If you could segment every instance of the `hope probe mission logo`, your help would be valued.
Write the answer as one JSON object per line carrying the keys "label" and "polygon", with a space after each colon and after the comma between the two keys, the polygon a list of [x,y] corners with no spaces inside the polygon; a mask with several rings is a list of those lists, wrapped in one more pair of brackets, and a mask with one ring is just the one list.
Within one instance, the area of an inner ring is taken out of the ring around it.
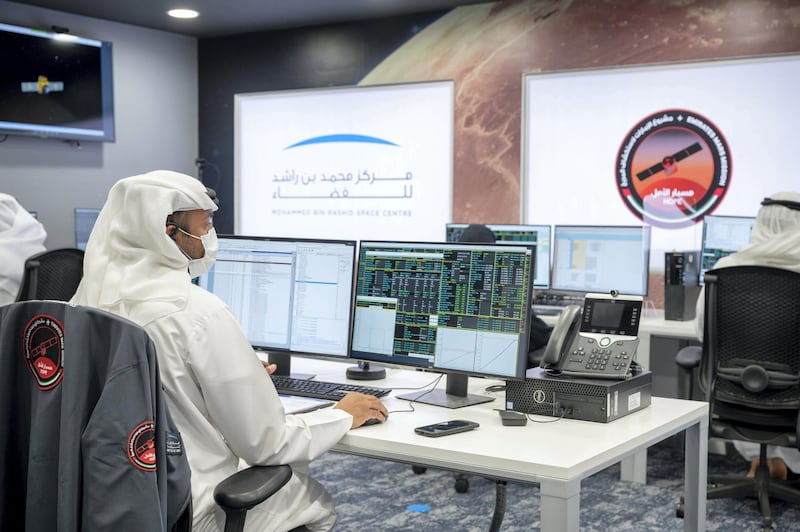
{"label": "hope probe mission logo", "polygon": [[728,189],[731,173],[731,156],[723,134],[706,118],[689,110],[671,109],[652,114],[635,125],[624,139],[616,158],[616,183],[624,202],[634,215],[649,224],[664,228],[678,228],[691,225],[718,207]]}
{"label": "hope probe mission logo", "polygon": [[40,390],[44,391],[52,389],[59,385],[63,376],[64,334],[63,326],[52,316],[44,315],[37,315],[30,320],[23,331],[23,345],[25,361]]}
{"label": "hope probe mission logo", "polygon": [[155,471],[157,467],[156,460],[154,421],[147,421],[140,424],[131,431],[127,443],[128,457],[132,464],[143,471]]}

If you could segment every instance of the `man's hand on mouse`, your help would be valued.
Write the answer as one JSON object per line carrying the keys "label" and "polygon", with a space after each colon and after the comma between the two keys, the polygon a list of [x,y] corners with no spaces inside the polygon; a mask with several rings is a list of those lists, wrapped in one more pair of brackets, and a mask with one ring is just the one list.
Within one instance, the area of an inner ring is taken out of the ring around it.
{"label": "man's hand on mouse", "polygon": [[348,413],[353,417],[353,422],[351,428],[356,428],[361,426],[369,419],[377,419],[382,422],[386,420],[388,413],[386,406],[377,397],[356,392],[350,392],[341,399],[334,407],[343,410]]}
{"label": "man's hand on mouse", "polygon": [[277,366],[276,364],[265,361],[262,360],[261,363],[264,368],[269,375],[270,375],[274,374],[277,370]]}

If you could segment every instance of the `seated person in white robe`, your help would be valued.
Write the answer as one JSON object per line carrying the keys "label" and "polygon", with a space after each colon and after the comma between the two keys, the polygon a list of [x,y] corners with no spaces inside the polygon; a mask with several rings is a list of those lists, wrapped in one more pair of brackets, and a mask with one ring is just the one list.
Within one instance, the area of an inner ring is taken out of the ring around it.
{"label": "seated person in white robe", "polygon": [[291,530],[302,525],[311,530],[330,530],[336,522],[332,499],[326,490],[308,475],[308,463],[334,446],[349,429],[361,426],[369,418],[384,420],[388,410],[376,397],[350,393],[333,407],[298,415],[287,415],[268,374],[276,368],[264,366],[246,339],[234,314],[218,297],[192,283],[191,279],[208,271],[215,260],[217,245],[211,214],[217,207],[208,189],[192,176],[166,171],[157,171],[120,180],[112,187],[87,244],[82,281],[72,302],[112,311],[143,326],[154,341],[167,400],[173,419],[182,435],[192,474],[193,531],[222,531],[225,515],[212,498],[215,485],[245,465],[292,464],[294,473],[288,484],[264,503],[247,512],[245,531]]}

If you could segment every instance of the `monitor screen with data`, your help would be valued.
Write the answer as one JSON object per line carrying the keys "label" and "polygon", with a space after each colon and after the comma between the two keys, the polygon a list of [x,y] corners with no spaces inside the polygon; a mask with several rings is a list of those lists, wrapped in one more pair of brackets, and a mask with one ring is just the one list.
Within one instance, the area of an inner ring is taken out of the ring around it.
{"label": "monitor screen with data", "polygon": [[199,285],[220,297],[232,310],[240,322],[247,338],[254,348],[274,352],[322,355],[328,357],[348,358],[356,241],[348,241],[232,236],[221,235],[219,239],[219,249],[216,263],[210,271],[199,279]]}
{"label": "monitor screen with data", "polygon": [[556,225],[554,229],[554,246],[551,289],[586,293],[591,292],[605,293],[615,290],[622,294],[646,296],[648,288],[648,272],[650,241],[650,226],[586,226]]}
{"label": "monitor screen with data", "polygon": [[532,275],[535,258],[535,246],[521,246],[482,244],[368,242],[360,243],[356,289],[352,349],[352,357],[364,360],[440,369],[446,372],[514,378],[524,377],[527,348]]}
{"label": "monitor screen with data", "polygon": [[78,249],[85,250],[89,237],[100,212],[100,208],[74,208],[75,236],[76,246]]}
{"label": "monitor screen with data", "polygon": [[713,269],[718,260],[735,252],[743,245],[750,243],[752,228],[755,222],[756,217],[706,215],[703,220],[703,229],[701,251],[701,264],[700,281],[703,282],[704,273],[708,270]]}
{"label": "monitor screen with data", "polygon": [[[498,242],[532,244],[536,244],[536,256],[534,278],[534,289],[546,289],[550,287],[550,259],[551,237],[551,226],[547,225],[492,224],[486,224],[488,228],[492,230]],[[469,224],[463,223],[447,223],[446,228],[446,242],[459,242],[462,233]]]}

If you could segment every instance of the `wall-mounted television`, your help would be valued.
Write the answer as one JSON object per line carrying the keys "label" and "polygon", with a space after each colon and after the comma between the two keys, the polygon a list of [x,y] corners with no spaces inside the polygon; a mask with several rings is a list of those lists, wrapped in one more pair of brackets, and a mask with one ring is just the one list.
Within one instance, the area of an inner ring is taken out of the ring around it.
{"label": "wall-mounted television", "polygon": [[114,141],[113,87],[112,76],[112,45],[108,42],[0,23],[0,134],[21,135],[79,141]]}

